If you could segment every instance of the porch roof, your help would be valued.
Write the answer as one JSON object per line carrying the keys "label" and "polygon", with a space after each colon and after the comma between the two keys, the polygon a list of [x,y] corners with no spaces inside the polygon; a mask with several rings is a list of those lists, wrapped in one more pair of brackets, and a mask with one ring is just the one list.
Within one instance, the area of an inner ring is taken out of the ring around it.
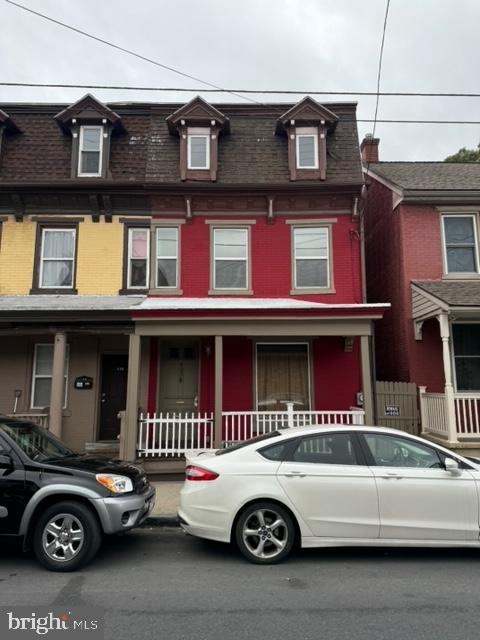
{"label": "porch roof", "polygon": [[4,312],[61,311],[127,311],[131,308],[139,304],[144,298],[144,296],[119,296],[97,295],[41,294],[43,295],[26,295],[0,296],[0,313]]}
{"label": "porch roof", "polygon": [[192,298],[183,297],[173,298],[151,296],[145,299],[133,309],[135,313],[145,311],[258,311],[265,310],[273,312],[280,310],[294,311],[305,310],[328,311],[332,310],[363,311],[371,311],[383,313],[390,305],[381,303],[355,304],[322,303],[291,298],[258,298],[236,297],[214,297]]}
{"label": "porch roof", "polygon": [[412,283],[425,292],[436,298],[441,302],[451,307],[480,307],[480,280],[461,281],[457,280],[449,281],[416,281]]}

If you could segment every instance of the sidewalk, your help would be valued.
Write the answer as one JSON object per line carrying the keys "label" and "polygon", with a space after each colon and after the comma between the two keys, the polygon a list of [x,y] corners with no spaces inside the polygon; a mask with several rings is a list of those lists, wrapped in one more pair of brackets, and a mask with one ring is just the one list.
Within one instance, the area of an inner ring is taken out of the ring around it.
{"label": "sidewalk", "polygon": [[178,525],[177,516],[177,511],[179,503],[179,494],[183,485],[183,481],[152,481],[151,484],[155,487],[156,493],[155,505],[149,517],[145,522],[146,526],[167,526]]}

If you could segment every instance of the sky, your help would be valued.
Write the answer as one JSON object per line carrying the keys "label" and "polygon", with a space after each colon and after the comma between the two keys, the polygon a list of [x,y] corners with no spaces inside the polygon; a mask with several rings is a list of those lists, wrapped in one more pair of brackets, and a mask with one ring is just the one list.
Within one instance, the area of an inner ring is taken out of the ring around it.
{"label": "sky", "polygon": [[[297,96],[249,96],[259,102],[296,101],[309,91],[375,91],[386,0],[142,0],[16,0],[30,8],[218,86],[229,88],[295,90],[303,92]],[[187,102],[206,86],[138,59],[39,18],[0,0],[0,81],[194,88],[192,93],[107,90],[91,90],[101,101]],[[381,91],[480,93],[480,48],[479,44],[480,6],[479,0],[391,0],[385,43],[381,82]],[[376,134],[380,139],[381,160],[442,160],[462,147],[474,148],[480,143],[480,125],[377,124]],[[480,98],[380,97],[378,119],[480,120]],[[87,92],[81,89],[14,88],[0,86],[0,102],[73,102]],[[363,96],[316,96],[320,102],[358,101],[358,119],[373,119],[376,99]],[[236,96],[202,93],[209,102],[243,102]],[[359,122],[359,139],[372,130],[372,124]]]}

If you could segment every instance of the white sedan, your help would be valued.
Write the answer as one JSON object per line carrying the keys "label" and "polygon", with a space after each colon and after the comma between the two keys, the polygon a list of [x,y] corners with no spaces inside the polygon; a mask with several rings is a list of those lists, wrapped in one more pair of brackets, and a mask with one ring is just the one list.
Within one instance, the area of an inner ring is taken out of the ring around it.
{"label": "white sedan", "polygon": [[181,493],[179,516],[183,530],[193,535],[223,542],[235,542],[243,554],[252,562],[264,564],[277,562],[285,558],[294,547],[373,546],[480,547],[479,516],[480,463],[460,456],[444,448],[400,431],[377,427],[322,426],[282,429],[225,449],[205,453],[187,458],[186,480]]}

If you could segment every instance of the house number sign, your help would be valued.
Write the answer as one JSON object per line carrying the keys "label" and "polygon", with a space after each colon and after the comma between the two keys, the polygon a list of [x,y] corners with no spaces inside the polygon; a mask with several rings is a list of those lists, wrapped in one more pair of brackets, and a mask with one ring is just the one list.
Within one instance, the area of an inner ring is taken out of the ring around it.
{"label": "house number sign", "polygon": [[385,416],[392,417],[399,417],[400,415],[400,407],[397,405],[385,405],[384,410],[384,412]]}
{"label": "house number sign", "polygon": [[77,389],[81,389],[83,390],[88,389],[92,389],[93,387],[93,378],[88,376],[80,376],[76,378],[75,379],[74,384],[74,388]]}

